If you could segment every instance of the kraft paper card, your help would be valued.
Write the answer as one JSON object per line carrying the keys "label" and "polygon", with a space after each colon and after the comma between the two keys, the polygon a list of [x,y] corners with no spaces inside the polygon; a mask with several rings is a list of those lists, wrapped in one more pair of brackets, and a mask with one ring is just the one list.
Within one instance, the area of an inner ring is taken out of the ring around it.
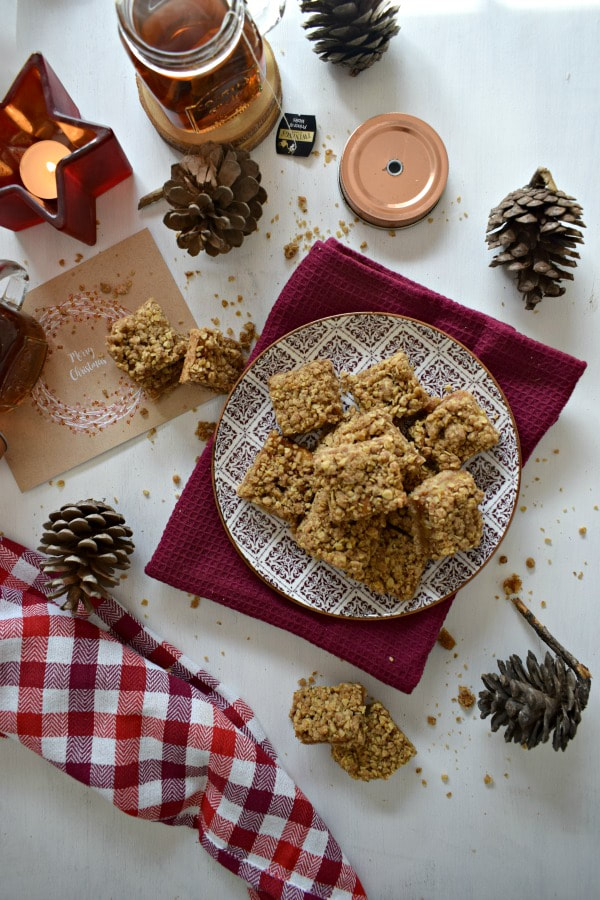
{"label": "kraft paper card", "polygon": [[17,408],[0,416],[0,431],[6,435],[8,446],[6,458],[21,491],[25,491],[173,418],[214,396],[195,385],[180,385],[154,402],[116,365],[107,352],[105,340],[113,321],[133,312],[152,296],[158,301],[172,326],[184,334],[197,325],[147,228],[37,288],[26,296],[24,310],[37,318],[45,330],[49,346],[47,358],[41,376],[27,400]]}

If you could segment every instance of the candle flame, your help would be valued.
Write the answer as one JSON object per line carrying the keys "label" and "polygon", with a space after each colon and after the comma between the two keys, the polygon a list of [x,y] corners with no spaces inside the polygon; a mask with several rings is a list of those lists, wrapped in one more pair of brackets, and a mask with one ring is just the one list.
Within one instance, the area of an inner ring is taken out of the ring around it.
{"label": "candle flame", "polygon": [[50,161],[46,161],[46,168],[49,173],[54,173],[56,169],[56,163]]}

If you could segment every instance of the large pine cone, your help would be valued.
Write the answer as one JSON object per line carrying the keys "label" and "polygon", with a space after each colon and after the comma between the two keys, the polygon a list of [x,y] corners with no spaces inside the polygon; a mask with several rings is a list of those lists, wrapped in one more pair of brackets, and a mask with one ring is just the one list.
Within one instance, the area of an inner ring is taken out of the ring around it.
{"label": "large pine cone", "polygon": [[248,151],[225,144],[207,143],[199,146],[198,151],[185,157],[171,168],[171,177],[162,188],[164,196],[173,209],[165,214],[163,221],[167,227],[178,232],[177,245],[194,257],[202,250],[214,257],[241,245],[245,236],[256,230],[267,195],[260,183],[261,176],[258,164],[251,159]]}
{"label": "large pine cone", "polygon": [[572,197],[557,189],[548,169],[539,168],[527,186],[510,193],[498,206],[491,210],[487,227],[486,240],[490,249],[501,248],[490,264],[493,267],[506,264],[509,271],[517,272],[517,289],[524,295],[526,308],[532,309],[546,296],[557,297],[565,294],[565,288],[558,283],[564,279],[573,280],[574,275],[559,266],[576,267],[579,254],[572,249],[583,241],[580,228],[586,227],[581,218],[582,208]]}
{"label": "large pine cone", "polygon": [[123,570],[130,566],[129,557],[135,547],[131,539],[132,531],[126,526],[122,516],[105,503],[90,499],[65,506],[50,515],[49,520],[45,523],[39,551],[49,555],[41,564],[42,571],[54,576],[50,584],[51,591],[50,598],[55,599],[65,594],[67,598],[62,608],[76,611],[81,601],[90,613],[94,608],[90,598],[94,596],[107,597],[107,589],[119,583],[119,577],[113,574],[115,569]]}
{"label": "large pine cone", "polygon": [[527,657],[527,669],[518,656],[512,655],[507,662],[498,661],[499,674],[493,673],[481,676],[486,689],[480,692],[478,704],[483,719],[491,714],[491,729],[495,732],[501,727],[505,728],[505,741],[518,743],[527,749],[531,749],[541,742],[547,742],[551,734],[553,750],[565,750],[568,743],[575,735],[582,711],[587,704],[591,680],[578,678],[572,669],[565,666],[563,660],[547,652],[543,664],[539,664],[534,654],[530,651]]}
{"label": "large pine cone", "polygon": [[395,20],[399,7],[390,5],[389,0],[354,0],[347,2],[336,0],[301,0],[301,11],[310,15],[304,26],[311,41],[315,42],[314,50],[323,60],[350,68],[351,76],[356,76],[381,58],[391,39],[400,30]]}

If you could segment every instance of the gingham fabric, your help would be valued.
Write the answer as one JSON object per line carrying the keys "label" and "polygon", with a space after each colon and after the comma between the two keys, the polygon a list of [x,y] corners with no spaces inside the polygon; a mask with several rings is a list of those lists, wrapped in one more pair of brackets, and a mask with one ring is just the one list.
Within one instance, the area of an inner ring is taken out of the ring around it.
{"label": "gingham fabric", "polygon": [[99,600],[95,614],[87,618],[74,617],[46,598],[48,580],[39,568],[40,555],[4,538],[0,540],[0,733],[25,745],[61,770],[94,789],[127,814],[172,825],[187,825],[198,830],[201,845],[210,855],[245,881],[254,900],[316,898],[366,898],[359,879],[316,810],[280,765],[251,708],[171,646],[154,635],[111,599]]}

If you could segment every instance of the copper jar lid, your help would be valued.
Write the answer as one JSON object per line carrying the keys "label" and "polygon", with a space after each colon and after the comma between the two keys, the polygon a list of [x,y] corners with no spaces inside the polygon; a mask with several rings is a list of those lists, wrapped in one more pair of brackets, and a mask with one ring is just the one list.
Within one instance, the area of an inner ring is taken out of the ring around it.
{"label": "copper jar lid", "polygon": [[359,217],[371,224],[389,228],[412,225],[428,214],[438,202],[446,185],[448,174],[448,159],[445,145],[435,130],[421,119],[400,113],[388,113],[368,119],[353,132],[344,148],[339,169],[340,188],[346,202]]}

